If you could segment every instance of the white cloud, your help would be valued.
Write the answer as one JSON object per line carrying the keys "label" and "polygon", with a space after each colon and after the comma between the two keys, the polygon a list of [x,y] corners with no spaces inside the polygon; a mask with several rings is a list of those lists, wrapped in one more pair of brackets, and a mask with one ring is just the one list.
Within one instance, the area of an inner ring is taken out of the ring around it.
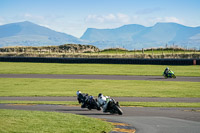
{"label": "white cloud", "polygon": [[33,16],[32,15],[28,13],[25,13],[24,16],[25,18],[29,18]]}
{"label": "white cloud", "polygon": [[181,23],[181,22],[178,18],[174,17],[162,17],[164,18],[159,17],[157,19],[156,17],[154,21],[159,22],[168,22]]}
{"label": "white cloud", "polygon": [[109,21],[111,21],[116,20],[116,16],[113,14],[109,14],[103,17],[105,18],[105,19]]}
{"label": "white cloud", "polygon": [[98,15],[92,14],[94,15],[88,15],[85,20],[87,24],[88,23],[113,23],[111,22],[116,23],[120,23],[125,24],[130,22],[130,17],[128,15],[120,13],[116,14],[112,14],[102,15]]}
{"label": "white cloud", "polygon": [[130,23],[130,17],[128,15],[120,13],[118,13],[117,16],[119,21],[120,21],[126,24],[129,23]]}
{"label": "white cloud", "polygon": [[46,19],[43,17],[44,16],[29,14],[31,13],[25,13],[22,17],[27,20],[34,21],[42,21]]}
{"label": "white cloud", "polygon": [[0,16],[0,25],[6,24],[5,23],[5,19],[4,18]]}
{"label": "white cloud", "polygon": [[115,16],[112,14],[108,14],[110,15],[103,15],[105,16],[101,15],[88,15],[85,20],[85,21],[91,23],[89,22],[93,22],[104,23],[106,21],[112,21],[110,20],[115,19]]}

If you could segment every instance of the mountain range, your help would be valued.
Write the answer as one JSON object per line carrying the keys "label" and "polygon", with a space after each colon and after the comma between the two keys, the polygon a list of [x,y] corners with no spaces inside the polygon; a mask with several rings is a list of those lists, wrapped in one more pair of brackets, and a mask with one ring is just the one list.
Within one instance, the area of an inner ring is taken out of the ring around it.
{"label": "mountain range", "polygon": [[64,33],[58,32],[55,31],[45,27],[32,23],[28,21],[24,21],[26,22],[13,23],[0,26],[0,47],[9,46],[40,46],[55,45],[59,45],[69,43],[81,43],[83,42],[79,39],[75,37]]}
{"label": "mountain range", "polygon": [[35,24],[28,21],[24,21],[26,22],[13,23],[0,26],[0,47],[11,46],[44,46],[51,45],[74,44],[90,44],[96,46],[101,49],[108,48],[115,48],[117,47],[129,49],[136,49],[156,47],[165,46],[166,44],[171,45],[178,45],[184,47],[191,48],[195,48],[200,49],[200,27],[190,27],[175,23],[158,23],[153,26],[149,27],[141,26],[143,25],[133,24],[125,25],[121,27],[113,29],[102,29],[88,28],[81,38],[77,38],[71,35],[65,34],[66,33],[57,32],[48,28]]}
{"label": "mountain range", "polygon": [[125,25],[121,27],[113,29],[102,29],[88,28],[81,38],[82,39],[87,40],[96,44],[96,46],[100,48],[107,47],[123,47],[127,49],[132,49],[136,48],[136,49],[156,47],[168,45],[178,45],[183,47],[194,48],[194,47],[199,48],[200,46],[200,27],[189,27],[175,23],[158,23],[151,27],[147,27],[140,25],[135,24]]}

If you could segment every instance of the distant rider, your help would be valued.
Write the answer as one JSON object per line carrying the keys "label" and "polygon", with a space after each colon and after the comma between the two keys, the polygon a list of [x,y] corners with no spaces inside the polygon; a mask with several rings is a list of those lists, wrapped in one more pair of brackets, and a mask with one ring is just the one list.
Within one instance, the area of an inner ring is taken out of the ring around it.
{"label": "distant rider", "polygon": [[171,70],[167,67],[164,72],[164,73],[167,77],[168,75],[170,71]]}
{"label": "distant rider", "polygon": [[103,112],[107,112],[107,104],[108,106],[107,98],[110,98],[107,96],[103,96],[102,92],[101,94],[100,92],[97,99],[97,101],[100,107],[101,106],[103,108]]}
{"label": "distant rider", "polygon": [[88,103],[89,97],[87,93],[81,93],[81,92],[79,89],[76,93],[77,95],[77,99],[79,103],[82,103],[81,108],[85,108],[86,106],[87,101]]}

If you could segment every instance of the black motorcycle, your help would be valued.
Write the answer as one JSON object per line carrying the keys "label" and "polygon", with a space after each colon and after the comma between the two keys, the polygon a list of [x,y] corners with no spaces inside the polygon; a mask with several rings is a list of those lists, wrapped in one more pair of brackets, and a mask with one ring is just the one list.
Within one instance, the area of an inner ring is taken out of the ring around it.
{"label": "black motorcycle", "polygon": [[89,98],[86,102],[86,105],[89,110],[94,109],[101,110],[100,106],[98,106],[97,101],[97,100],[92,97],[89,96]]}
{"label": "black motorcycle", "polygon": [[107,107],[106,112],[110,112],[112,114],[117,114],[122,115],[123,113],[123,112],[120,107],[118,101],[117,103],[114,99],[110,98],[107,98],[108,102],[108,103]]}
{"label": "black motorcycle", "polygon": [[97,101],[97,100],[92,97],[94,96],[88,96],[88,94],[79,94],[77,98],[77,101],[78,99],[79,103],[82,103],[81,108],[88,108],[89,110],[94,109],[100,110],[102,109],[98,106]]}

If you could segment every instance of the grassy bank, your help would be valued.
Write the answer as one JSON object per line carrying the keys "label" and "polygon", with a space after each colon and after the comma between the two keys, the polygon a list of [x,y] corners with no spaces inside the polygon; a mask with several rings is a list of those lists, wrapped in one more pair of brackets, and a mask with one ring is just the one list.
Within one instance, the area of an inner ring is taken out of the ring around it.
{"label": "grassy bank", "polygon": [[71,114],[51,112],[28,111],[9,110],[0,110],[0,133],[17,132],[42,133],[46,132],[51,133],[59,133],[63,132],[74,133],[88,133],[95,132],[97,133],[108,132],[112,130],[112,125],[106,122],[93,118]]}
{"label": "grassy bank", "polygon": [[158,49],[154,48],[150,49],[138,50],[129,50],[129,51],[124,49],[116,48],[114,49],[106,49],[99,52],[99,54],[158,54],[162,55],[169,54],[193,54],[195,53],[200,54],[200,50],[191,50],[176,48],[156,48]]}
{"label": "grassy bank", "polygon": [[69,105],[77,106],[81,105],[77,102],[79,101],[27,101],[17,100],[19,101],[13,100],[0,100],[0,104],[13,104],[28,105],[33,105],[38,104],[42,105],[46,104],[55,105]]}
{"label": "grassy bank", "polygon": [[10,78],[0,78],[0,96],[75,96],[77,90],[81,90],[83,92],[88,93],[94,96],[98,96],[98,93],[102,93],[106,95],[120,97],[133,97],[131,96],[138,97],[200,97],[200,82],[189,82],[157,81],[150,81],[118,80],[96,80],[74,79],[26,79],[20,78],[22,79]]}
{"label": "grassy bank", "polygon": [[194,107],[198,108],[200,107],[200,103],[189,103],[173,102],[120,102],[120,105],[123,106],[127,106],[142,107],[192,107],[196,108]]}
{"label": "grassy bank", "polygon": [[169,68],[174,71],[177,76],[200,76],[200,66],[175,66],[155,65],[129,65],[109,64],[69,64],[49,63],[14,63],[0,62],[0,73],[3,74],[90,74],[111,75],[162,75],[162,73],[166,67],[170,67]]}
{"label": "grassy bank", "polygon": [[[200,108],[200,103],[186,103],[176,102],[178,103],[174,102],[119,102],[121,106],[130,107],[130,106],[137,107],[193,107]],[[30,105],[41,104],[39,105],[43,104],[58,105],[76,106],[80,106],[81,105],[77,103],[79,102],[73,101],[14,101],[2,100],[1,99],[0,104],[7,104],[24,105]]]}

